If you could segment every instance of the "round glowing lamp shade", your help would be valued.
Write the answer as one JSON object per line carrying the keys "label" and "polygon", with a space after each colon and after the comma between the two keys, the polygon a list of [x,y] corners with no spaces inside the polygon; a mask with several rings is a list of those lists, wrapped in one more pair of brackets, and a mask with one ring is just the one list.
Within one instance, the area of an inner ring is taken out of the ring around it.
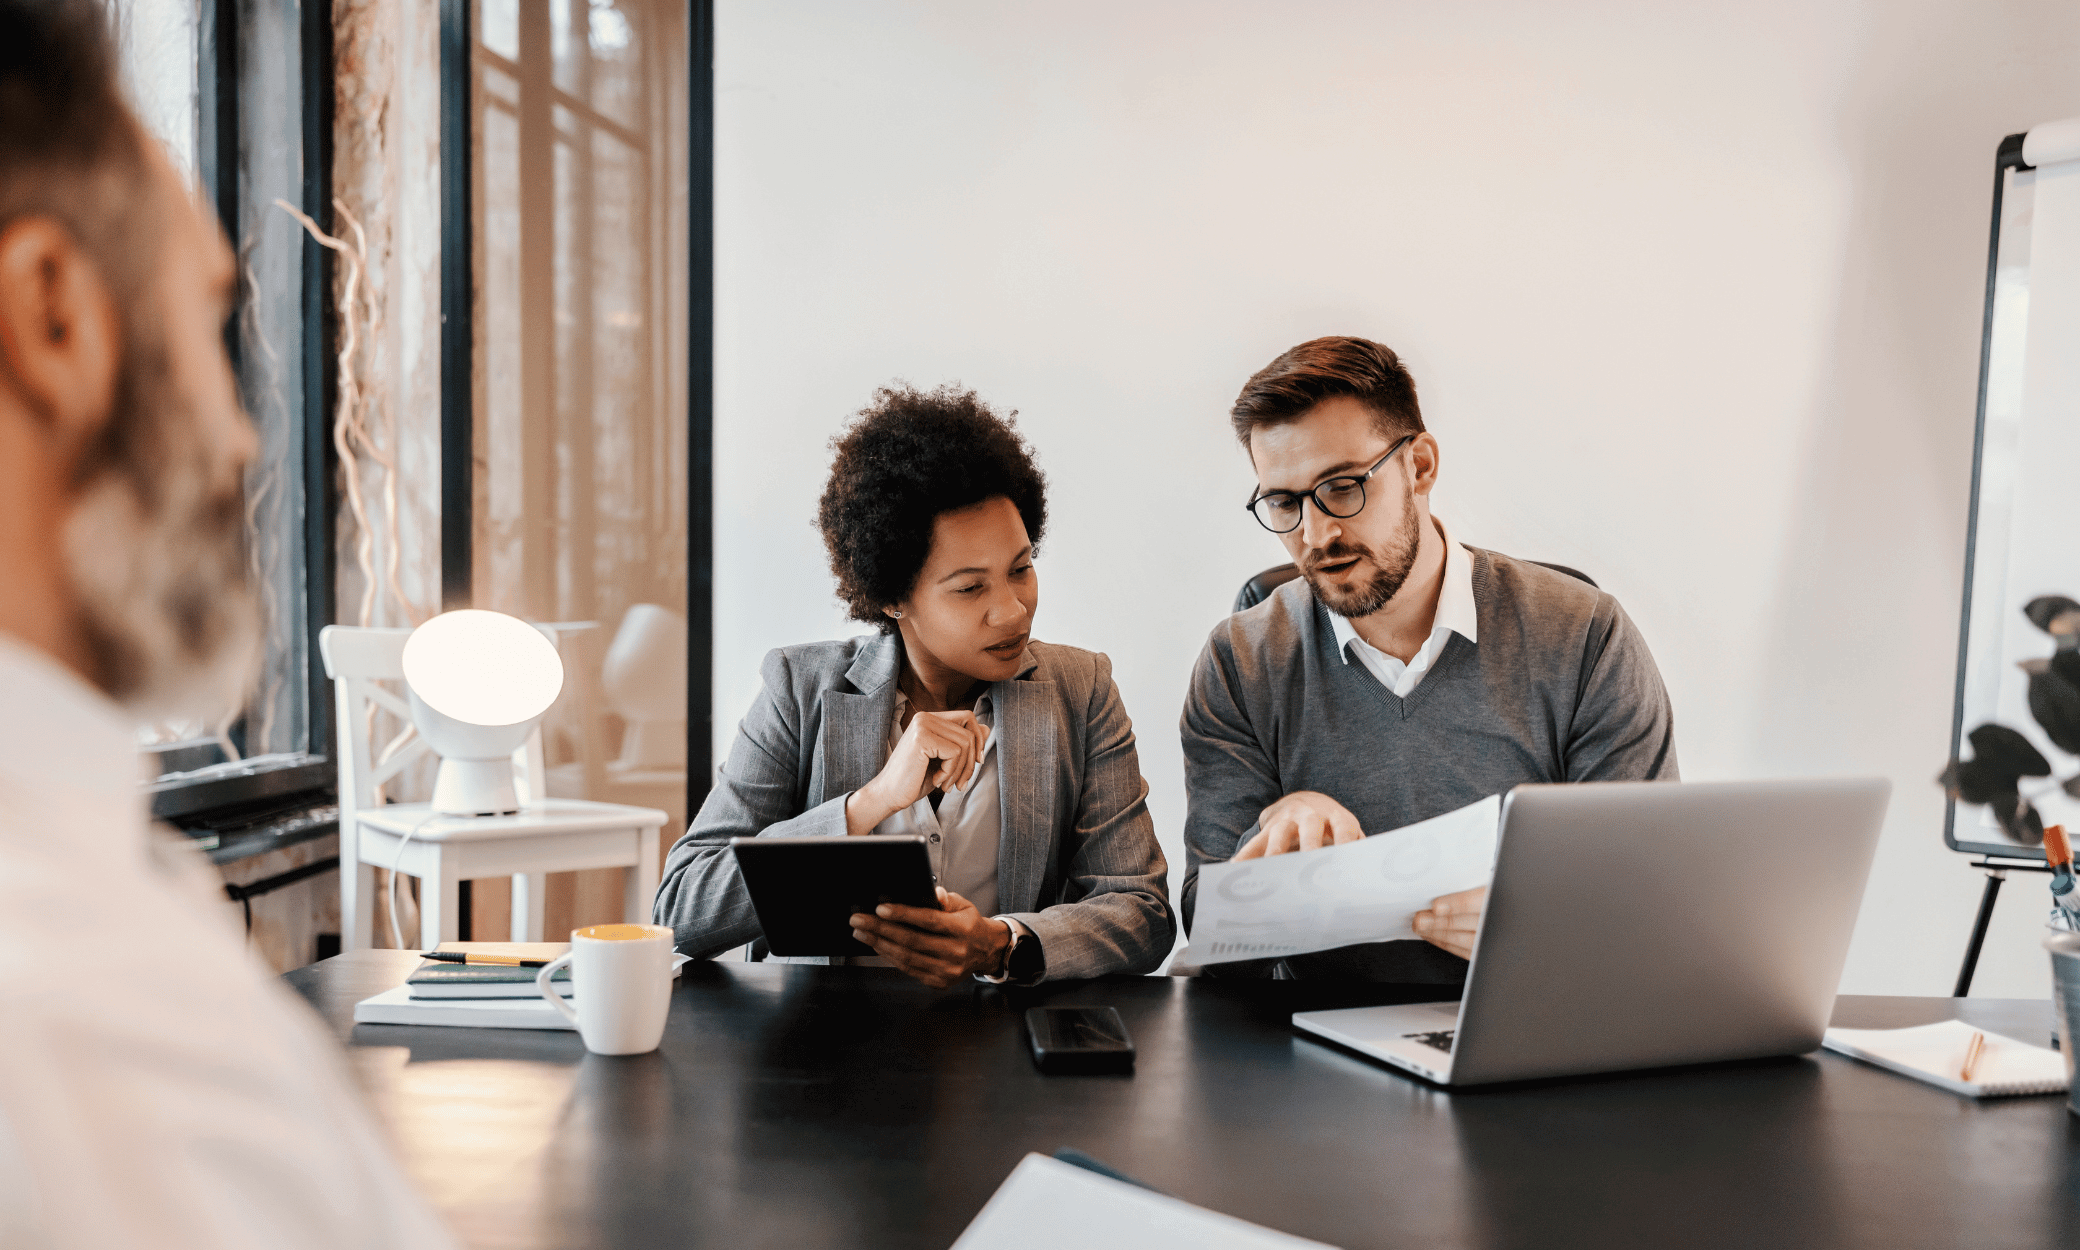
{"label": "round glowing lamp shade", "polygon": [[563,685],[563,666],[554,646],[540,630],[516,617],[493,611],[466,609],[440,614],[418,627],[406,642],[402,656],[403,673],[412,690],[433,709],[457,721],[477,726],[504,726],[534,720],[553,704]]}
{"label": "round glowing lamp shade", "polygon": [[501,612],[467,609],[441,614],[418,627],[404,645],[402,663],[416,729],[441,759],[431,803],[435,811],[452,814],[492,814],[518,810],[511,764],[512,753],[525,745],[541,715],[554,703],[563,685],[563,665],[552,642],[534,626]]}

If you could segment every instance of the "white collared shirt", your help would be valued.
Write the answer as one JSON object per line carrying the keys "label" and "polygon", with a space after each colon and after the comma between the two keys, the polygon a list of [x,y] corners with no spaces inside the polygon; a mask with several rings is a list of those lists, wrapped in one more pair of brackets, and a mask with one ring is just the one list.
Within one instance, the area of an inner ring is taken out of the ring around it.
{"label": "white collared shirt", "polygon": [[1464,636],[1469,643],[1477,643],[1477,617],[1472,585],[1472,558],[1465,548],[1453,540],[1441,519],[1431,517],[1445,546],[1445,564],[1442,584],[1431,633],[1414,656],[1407,663],[1372,646],[1359,636],[1348,619],[1332,612],[1329,617],[1343,660],[1347,665],[1354,654],[1381,684],[1397,697],[1407,698],[1434,665],[1454,632]]}
{"label": "white collared shirt", "polygon": [[148,1246],[180,1250],[275,1250],[278,1246],[448,1248],[454,1244],[394,1161],[387,1143],[350,1084],[340,1049],[304,1003],[250,957],[217,881],[193,850],[147,828],[134,729],[113,704],[44,654],[0,634],[0,949],[8,955],[0,1021],[0,1245],[43,1249]]}

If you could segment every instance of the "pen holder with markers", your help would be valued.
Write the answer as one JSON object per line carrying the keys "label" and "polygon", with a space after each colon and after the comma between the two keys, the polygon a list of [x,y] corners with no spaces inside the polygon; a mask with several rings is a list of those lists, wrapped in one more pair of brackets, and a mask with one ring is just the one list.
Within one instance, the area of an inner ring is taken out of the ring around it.
{"label": "pen holder with markers", "polygon": [[2054,1041],[2060,1042],[2069,1084],[2069,1111],[2080,1116],[2080,1081],[2075,1081],[2076,1039],[2080,1039],[2080,933],[2067,929],[2053,929],[2044,938],[2052,963],[2053,1014]]}

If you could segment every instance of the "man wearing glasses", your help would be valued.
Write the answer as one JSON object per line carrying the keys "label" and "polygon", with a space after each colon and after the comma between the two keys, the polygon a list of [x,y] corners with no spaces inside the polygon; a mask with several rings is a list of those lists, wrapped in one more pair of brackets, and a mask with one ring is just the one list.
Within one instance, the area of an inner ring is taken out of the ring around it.
{"label": "man wearing glasses", "polygon": [[[1614,598],[1574,575],[1456,542],[1429,509],[1441,462],[1438,441],[1424,427],[1412,378],[1392,350],[1367,340],[1332,336],[1289,349],[1247,382],[1232,410],[1232,424],[1258,475],[1248,510],[1284,543],[1301,576],[1216,627],[1197,661],[1181,724],[1189,800],[1182,913],[1189,929],[1202,864],[1326,848],[1439,815],[1525,782],[1676,779],[1671,706],[1646,643]],[[1223,968],[1231,974],[1358,978],[1414,983],[1462,982],[1487,892],[1483,888],[1437,899],[1407,939]]]}

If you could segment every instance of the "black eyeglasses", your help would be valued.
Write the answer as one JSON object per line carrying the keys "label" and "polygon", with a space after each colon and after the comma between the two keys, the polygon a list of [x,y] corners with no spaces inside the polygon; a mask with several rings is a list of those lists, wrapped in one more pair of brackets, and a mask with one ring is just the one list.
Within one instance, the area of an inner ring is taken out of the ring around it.
{"label": "black eyeglasses", "polygon": [[1402,437],[1362,475],[1329,477],[1307,492],[1273,491],[1253,497],[1246,506],[1264,528],[1278,534],[1289,533],[1301,524],[1304,513],[1304,501],[1311,498],[1319,511],[1330,517],[1345,519],[1356,516],[1366,504],[1365,483],[1402,447],[1416,436],[1412,434]]}

